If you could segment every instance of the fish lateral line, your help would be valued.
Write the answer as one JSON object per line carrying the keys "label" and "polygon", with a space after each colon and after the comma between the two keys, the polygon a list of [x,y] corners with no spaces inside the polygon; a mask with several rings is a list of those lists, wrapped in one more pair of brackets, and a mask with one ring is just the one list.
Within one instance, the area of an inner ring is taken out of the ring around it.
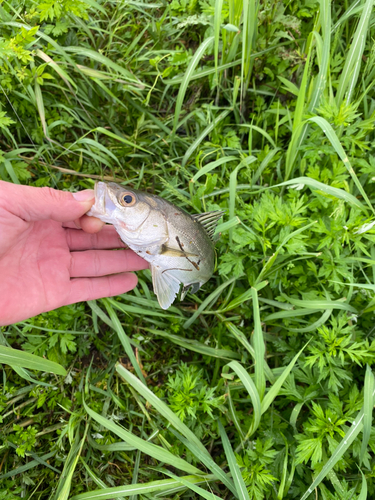
{"label": "fish lateral line", "polygon": [[161,274],[162,274],[169,271],[175,270],[182,271],[186,271],[190,272],[193,270],[191,269],[175,268],[170,268],[163,270]]}

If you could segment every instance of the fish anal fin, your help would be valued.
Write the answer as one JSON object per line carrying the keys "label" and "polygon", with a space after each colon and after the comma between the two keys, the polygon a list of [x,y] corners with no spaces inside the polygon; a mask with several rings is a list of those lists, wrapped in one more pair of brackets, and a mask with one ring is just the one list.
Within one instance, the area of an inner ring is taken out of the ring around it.
{"label": "fish anal fin", "polygon": [[152,265],[151,267],[154,292],[157,296],[159,304],[162,309],[168,309],[174,301],[179,291],[180,287],[180,281],[173,276]]}

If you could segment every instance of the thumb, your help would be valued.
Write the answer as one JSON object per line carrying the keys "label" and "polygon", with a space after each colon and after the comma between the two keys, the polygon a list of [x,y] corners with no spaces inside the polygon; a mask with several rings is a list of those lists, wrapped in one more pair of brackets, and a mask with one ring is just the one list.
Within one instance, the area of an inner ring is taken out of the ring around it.
{"label": "thumb", "polygon": [[52,189],[47,187],[40,188],[28,186],[16,185],[8,182],[0,181],[0,205],[4,209],[28,222],[40,220],[51,219],[60,222],[65,222],[72,221],[82,216],[90,209],[94,202],[94,191],[90,189],[81,191],[74,193]]}

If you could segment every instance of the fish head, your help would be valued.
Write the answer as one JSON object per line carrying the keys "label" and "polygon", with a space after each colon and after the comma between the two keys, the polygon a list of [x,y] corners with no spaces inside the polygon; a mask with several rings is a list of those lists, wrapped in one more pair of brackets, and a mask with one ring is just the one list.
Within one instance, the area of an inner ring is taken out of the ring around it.
{"label": "fish head", "polygon": [[105,222],[113,224],[118,224],[130,231],[136,230],[146,220],[150,213],[152,208],[143,194],[135,190],[133,190],[112,182],[107,183],[98,181],[95,185],[95,203],[91,208],[87,215],[96,217]]}

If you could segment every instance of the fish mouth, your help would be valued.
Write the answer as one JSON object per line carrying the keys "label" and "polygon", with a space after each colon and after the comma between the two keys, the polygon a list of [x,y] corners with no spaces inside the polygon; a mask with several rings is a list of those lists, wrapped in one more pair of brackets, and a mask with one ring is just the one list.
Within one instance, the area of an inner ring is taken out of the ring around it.
{"label": "fish mouth", "polygon": [[105,218],[112,218],[117,207],[112,199],[111,200],[110,192],[106,183],[100,181],[96,183],[94,189],[95,199],[95,203],[87,213],[87,215],[91,216],[96,217],[106,222]]}

